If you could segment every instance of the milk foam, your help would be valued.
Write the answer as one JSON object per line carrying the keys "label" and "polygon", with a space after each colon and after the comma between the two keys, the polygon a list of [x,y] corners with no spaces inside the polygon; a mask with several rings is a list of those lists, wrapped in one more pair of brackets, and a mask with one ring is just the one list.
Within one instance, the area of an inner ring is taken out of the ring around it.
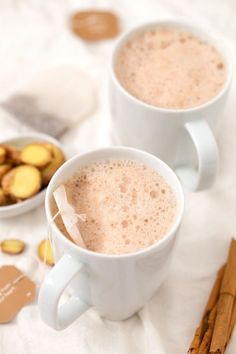
{"label": "milk foam", "polygon": [[[68,199],[75,209],[78,214],[86,214],[86,222],[79,222],[80,231],[87,248],[92,251],[111,254],[118,254],[134,252],[151,245],[164,237],[171,227],[174,221],[176,213],[176,200],[172,190],[162,176],[152,170],[137,162],[129,160],[110,160],[92,164],[79,170],[75,175],[65,182]],[[64,230],[62,220],[58,220],[57,224],[64,234]]]}
{"label": "milk foam", "polygon": [[148,30],[138,35],[127,42],[120,50],[117,57],[115,68],[117,78],[127,91],[140,100],[152,105],[166,108],[179,109],[197,106],[207,102],[217,95],[222,88],[226,80],[226,69],[223,57],[211,44],[197,37],[189,32],[175,28],[167,27],[157,27],[156,29]]}

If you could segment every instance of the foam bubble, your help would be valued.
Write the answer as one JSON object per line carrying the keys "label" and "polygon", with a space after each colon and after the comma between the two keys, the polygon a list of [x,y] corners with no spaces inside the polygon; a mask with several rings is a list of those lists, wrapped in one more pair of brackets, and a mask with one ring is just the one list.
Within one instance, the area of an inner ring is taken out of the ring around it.
{"label": "foam bubble", "polygon": [[126,228],[128,225],[128,221],[127,220],[123,220],[122,223],[121,223],[123,228]]}

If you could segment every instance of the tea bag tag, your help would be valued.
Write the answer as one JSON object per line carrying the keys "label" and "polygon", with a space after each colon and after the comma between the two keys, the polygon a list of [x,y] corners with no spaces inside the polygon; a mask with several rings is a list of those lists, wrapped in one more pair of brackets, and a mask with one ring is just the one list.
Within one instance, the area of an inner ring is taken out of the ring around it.
{"label": "tea bag tag", "polygon": [[119,33],[119,21],[117,16],[113,12],[107,11],[89,10],[91,11],[79,11],[72,15],[71,20],[71,26],[74,33],[81,38],[87,41],[93,42],[106,39],[110,39],[116,37]]}
{"label": "tea bag tag", "polygon": [[0,323],[6,323],[10,322],[23,307],[35,298],[36,292],[36,284],[32,281],[17,268],[12,265],[5,265],[0,268]]}
{"label": "tea bag tag", "polygon": [[86,248],[86,246],[82,238],[77,225],[78,219],[85,221],[85,215],[83,214],[78,215],[75,211],[71,204],[68,201],[66,192],[65,187],[64,185],[60,185],[53,193],[54,197],[59,211],[64,224],[67,231],[75,243],[77,244],[81,247]]}

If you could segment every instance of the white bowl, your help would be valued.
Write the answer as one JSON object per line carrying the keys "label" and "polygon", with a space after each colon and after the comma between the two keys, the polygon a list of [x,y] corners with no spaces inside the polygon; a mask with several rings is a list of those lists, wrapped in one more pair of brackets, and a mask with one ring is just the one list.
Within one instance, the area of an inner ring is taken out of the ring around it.
{"label": "white bowl", "polygon": [[[35,208],[44,203],[45,196],[47,187],[46,187],[34,196],[24,201],[10,205],[6,206],[0,206],[0,218],[7,218],[20,215],[29,211]],[[15,147],[22,147],[27,144],[34,142],[48,142],[53,144],[59,147],[63,151],[62,145],[55,139],[45,134],[35,133],[23,135],[11,138],[0,142],[0,144],[9,144]]]}

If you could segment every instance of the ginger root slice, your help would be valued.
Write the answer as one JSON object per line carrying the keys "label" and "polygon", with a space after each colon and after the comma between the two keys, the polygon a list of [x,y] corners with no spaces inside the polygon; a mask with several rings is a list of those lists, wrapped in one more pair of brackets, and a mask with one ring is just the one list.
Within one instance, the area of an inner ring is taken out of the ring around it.
{"label": "ginger root slice", "polygon": [[4,194],[3,190],[0,186],[0,206],[4,206],[10,204],[10,198]]}
{"label": "ginger root slice", "polygon": [[21,162],[30,165],[37,167],[43,167],[50,163],[52,161],[53,157],[51,150],[47,148],[45,144],[41,143],[32,143],[27,145],[22,149],[20,159],[21,157]]}
{"label": "ginger root slice", "polygon": [[65,157],[61,149],[56,146],[52,144],[44,144],[47,148],[51,150],[53,157],[52,161],[48,164],[48,165],[41,169],[42,180],[43,186],[46,186],[49,182],[53,175],[56,171],[65,161]]}
{"label": "ginger root slice", "polygon": [[38,254],[39,258],[44,262],[45,260],[47,264],[51,266],[55,264],[52,252],[52,249],[50,241],[47,239],[43,239],[45,240],[42,240],[38,247]]}
{"label": "ginger root slice", "polygon": [[4,163],[5,162],[6,154],[7,153],[5,148],[3,147],[5,146],[0,146],[0,164]]}
{"label": "ginger root slice", "polygon": [[9,164],[2,164],[4,165],[0,165],[0,184],[5,174],[9,172],[12,168],[13,167]]}
{"label": "ginger root slice", "polygon": [[2,253],[3,252],[12,255],[16,255],[21,253],[23,252],[25,248],[25,244],[22,240],[16,239],[9,239],[2,241],[0,246],[1,246]]}
{"label": "ginger root slice", "polygon": [[23,200],[33,196],[40,190],[41,186],[41,175],[38,169],[35,167],[27,165],[23,165],[14,168],[4,175],[2,181],[2,185],[3,191],[6,195],[10,195],[12,199],[17,200]]}
{"label": "ginger root slice", "polygon": [[17,148],[13,146],[9,145],[5,145],[6,153],[7,151],[6,159],[6,163],[13,165],[19,165],[21,162],[21,148]]}

